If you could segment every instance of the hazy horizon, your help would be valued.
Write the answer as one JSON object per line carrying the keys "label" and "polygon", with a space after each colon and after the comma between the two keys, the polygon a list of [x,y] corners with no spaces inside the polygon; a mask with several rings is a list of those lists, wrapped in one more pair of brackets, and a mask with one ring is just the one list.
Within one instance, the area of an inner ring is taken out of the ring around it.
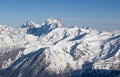
{"label": "hazy horizon", "polygon": [[36,23],[43,23],[47,18],[51,17],[56,18],[60,18],[65,25],[67,26],[71,26],[76,25],[80,27],[85,26],[90,26],[98,30],[104,30],[108,31],[115,30],[120,30],[120,8],[119,10],[120,4],[120,0],[98,0],[60,0],[23,0],[3,0],[1,1],[0,2],[0,11],[1,9],[0,16],[0,24],[2,24],[14,27],[19,27],[24,23],[27,21],[33,21]]}

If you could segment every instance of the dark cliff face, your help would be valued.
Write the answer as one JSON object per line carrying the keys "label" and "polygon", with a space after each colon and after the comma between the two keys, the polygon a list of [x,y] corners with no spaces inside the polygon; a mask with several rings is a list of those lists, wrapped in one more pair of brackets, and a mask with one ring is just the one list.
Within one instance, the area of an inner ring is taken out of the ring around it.
{"label": "dark cliff face", "polygon": [[4,62],[9,60],[10,58],[12,62],[13,61],[14,61],[19,53],[20,53],[21,57],[22,55],[22,54],[25,49],[26,48],[13,48],[12,50],[8,51],[5,52],[0,55],[0,66],[1,70],[5,70],[1,68],[3,64],[7,64],[5,63]]}
{"label": "dark cliff face", "polygon": [[[9,50],[5,52],[0,55],[0,76],[2,76],[2,75],[6,69],[6,68],[3,67],[3,65],[7,65],[7,63],[10,59],[12,63],[13,62],[14,62],[16,58],[18,55],[21,56],[23,55],[23,50],[24,52],[25,48],[13,48],[13,49],[9,51]],[[8,66],[9,66],[9,65],[8,64]]]}

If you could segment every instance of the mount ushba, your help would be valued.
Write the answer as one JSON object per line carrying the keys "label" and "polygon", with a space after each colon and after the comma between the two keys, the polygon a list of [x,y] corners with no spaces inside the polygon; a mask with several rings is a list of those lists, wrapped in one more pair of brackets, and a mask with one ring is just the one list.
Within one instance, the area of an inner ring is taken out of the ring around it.
{"label": "mount ushba", "polygon": [[45,23],[41,24],[36,24],[32,22],[27,22],[20,27],[22,28],[15,29],[17,28],[13,28],[6,26],[0,25],[0,76],[5,77],[89,77],[120,77],[120,31],[105,32],[100,32],[89,27],[79,28],[77,26],[71,27],[67,27],[63,25],[60,19],[55,19],[49,18]]}

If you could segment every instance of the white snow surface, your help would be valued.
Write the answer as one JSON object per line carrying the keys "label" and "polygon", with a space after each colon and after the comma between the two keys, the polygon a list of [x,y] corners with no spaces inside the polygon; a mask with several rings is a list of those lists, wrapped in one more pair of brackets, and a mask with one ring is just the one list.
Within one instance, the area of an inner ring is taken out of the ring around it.
{"label": "white snow surface", "polygon": [[[82,64],[86,61],[90,61],[91,62],[95,61],[94,66],[92,66],[96,69],[111,69],[109,68],[113,65],[109,64],[113,59],[111,58],[119,56],[120,50],[120,31],[104,32],[100,32],[96,30],[87,28],[78,28],[77,26],[73,27],[65,27],[62,23],[60,19],[57,19],[49,18],[45,23],[41,24],[36,24],[33,22],[27,22],[26,24],[22,25],[22,28],[18,28],[18,29],[6,26],[0,25],[0,53],[4,54],[6,52],[9,50],[10,50],[15,47],[16,48],[24,47],[25,49],[23,52],[24,55],[26,55],[30,53],[35,52],[41,48],[47,48],[42,52],[44,52],[46,56],[45,59],[47,63],[51,63],[50,64],[47,68],[46,66],[46,70],[49,70],[54,71],[58,73],[64,70],[67,66],[68,63],[72,69],[77,70],[75,69],[80,69],[82,68]],[[12,60],[10,59],[3,62],[2,68],[7,68],[15,61],[10,61]],[[28,33],[26,32],[30,30],[28,29],[34,29],[38,35],[35,35],[31,33]],[[107,65],[104,68],[101,64],[105,62],[107,61],[105,60],[109,60]],[[41,33],[39,32],[43,32],[39,30],[45,30],[44,29],[48,31]],[[20,53],[16,58],[15,60],[19,58],[20,57]],[[116,63],[119,63],[119,61],[120,60],[116,59]],[[16,70],[18,66],[16,64]]]}

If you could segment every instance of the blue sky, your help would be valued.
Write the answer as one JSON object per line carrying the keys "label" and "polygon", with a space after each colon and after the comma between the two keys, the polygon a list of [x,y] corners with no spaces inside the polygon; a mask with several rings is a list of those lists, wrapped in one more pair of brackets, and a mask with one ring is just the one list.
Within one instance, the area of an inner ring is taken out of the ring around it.
{"label": "blue sky", "polygon": [[116,29],[120,30],[120,0],[0,0],[0,24],[4,24],[15,27],[20,27],[24,22],[29,21],[33,21],[37,23],[41,23],[45,21],[48,17],[58,18],[62,19],[63,23],[68,26],[73,26],[74,24],[80,26],[78,27],[86,26],[90,26],[96,29],[101,30],[105,30],[110,31]]}

